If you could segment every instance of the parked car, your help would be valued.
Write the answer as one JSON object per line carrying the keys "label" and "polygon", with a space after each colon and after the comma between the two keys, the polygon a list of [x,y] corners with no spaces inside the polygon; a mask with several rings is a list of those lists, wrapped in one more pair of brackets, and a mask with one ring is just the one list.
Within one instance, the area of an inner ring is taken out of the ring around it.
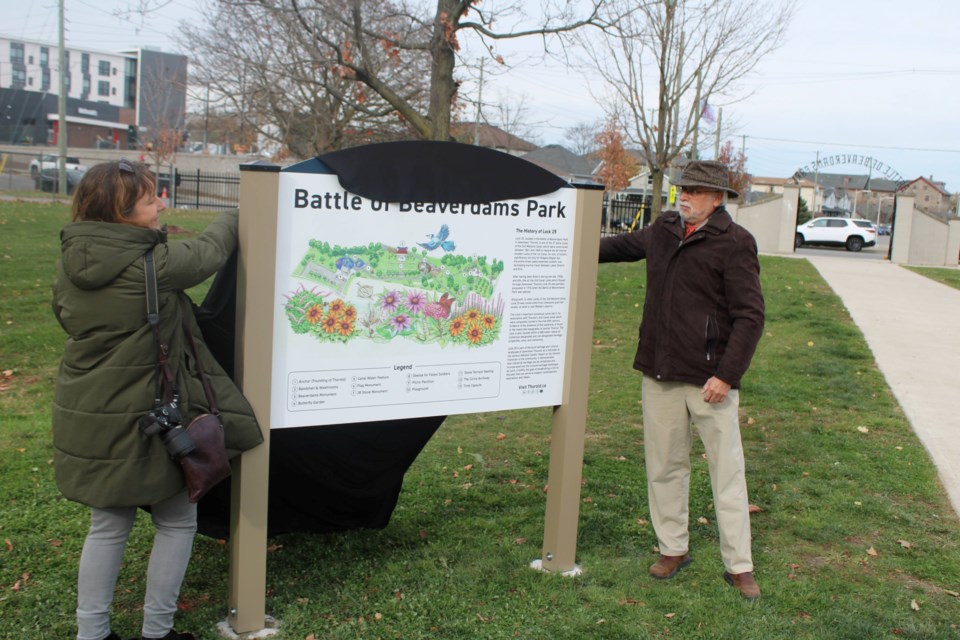
{"label": "parked car", "polygon": [[890,226],[888,225],[879,225],[877,228],[878,235],[883,235],[881,236],[890,235]]}
{"label": "parked car", "polygon": [[[50,169],[57,170],[59,156],[55,154],[43,154],[40,159],[35,158],[30,162],[29,169],[31,177],[36,179],[41,172]],[[66,169],[69,170],[85,172],[88,167],[80,163],[79,158],[67,156],[66,159]]]}
{"label": "parked car", "polygon": [[[47,168],[38,173],[34,178],[37,189],[45,192],[54,193],[59,192],[59,172],[57,168]],[[71,195],[79,183],[86,171],[86,166],[79,165],[83,170],[73,169],[68,169],[66,173],[67,193]]]}
{"label": "parked car", "polygon": [[859,252],[863,247],[873,247],[876,243],[877,231],[869,220],[832,217],[820,217],[796,227],[795,245],[797,248],[807,245],[842,246],[849,251]]}

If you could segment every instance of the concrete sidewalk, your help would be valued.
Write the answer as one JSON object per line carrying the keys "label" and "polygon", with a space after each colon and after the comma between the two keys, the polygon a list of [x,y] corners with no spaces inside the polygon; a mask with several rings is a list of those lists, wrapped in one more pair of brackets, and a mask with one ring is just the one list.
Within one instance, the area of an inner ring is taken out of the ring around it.
{"label": "concrete sidewalk", "polygon": [[872,350],[878,366],[916,433],[936,465],[955,511],[960,515],[960,416],[956,404],[960,382],[960,333],[954,325],[960,320],[960,290],[941,284],[884,260],[854,260],[835,257],[808,257],[810,261],[841,299]]}

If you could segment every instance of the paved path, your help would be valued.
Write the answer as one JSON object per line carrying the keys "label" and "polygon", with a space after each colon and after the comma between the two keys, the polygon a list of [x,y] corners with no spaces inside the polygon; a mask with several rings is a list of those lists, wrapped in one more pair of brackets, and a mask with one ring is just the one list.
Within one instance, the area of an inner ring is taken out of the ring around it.
{"label": "paved path", "polygon": [[960,290],[941,284],[886,261],[849,260],[839,257],[809,257],[810,261],[840,298],[865,337],[886,380],[916,433],[936,465],[955,511],[960,515],[960,413],[956,407],[960,393],[960,333],[956,326],[960,318]]}

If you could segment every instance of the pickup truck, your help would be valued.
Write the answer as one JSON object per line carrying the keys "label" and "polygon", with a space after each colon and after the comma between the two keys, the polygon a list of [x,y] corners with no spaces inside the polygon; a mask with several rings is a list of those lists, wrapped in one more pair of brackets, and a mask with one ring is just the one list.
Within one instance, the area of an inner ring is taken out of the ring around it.
{"label": "pickup truck", "polygon": [[[58,155],[54,154],[43,154],[39,159],[35,158],[30,162],[29,169],[31,177],[35,179],[39,176],[41,172],[51,169],[58,170]],[[80,163],[80,160],[76,157],[68,157],[66,159],[66,169],[69,171],[76,171],[85,172],[88,167]]]}

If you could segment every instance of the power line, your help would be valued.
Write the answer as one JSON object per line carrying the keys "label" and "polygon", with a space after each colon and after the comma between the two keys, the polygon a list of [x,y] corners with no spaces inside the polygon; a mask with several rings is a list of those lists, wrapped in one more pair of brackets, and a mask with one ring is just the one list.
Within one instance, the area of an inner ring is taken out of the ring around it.
{"label": "power line", "polygon": [[960,153],[960,149],[925,148],[911,147],[904,147],[885,145],[857,144],[858,143],[844,143],[833,141],[828,142],[764,137],[748,135],[749,139],[766,141],[829,146],[838,146],[879,149],[902,151],[932,152],[943,153]]}

